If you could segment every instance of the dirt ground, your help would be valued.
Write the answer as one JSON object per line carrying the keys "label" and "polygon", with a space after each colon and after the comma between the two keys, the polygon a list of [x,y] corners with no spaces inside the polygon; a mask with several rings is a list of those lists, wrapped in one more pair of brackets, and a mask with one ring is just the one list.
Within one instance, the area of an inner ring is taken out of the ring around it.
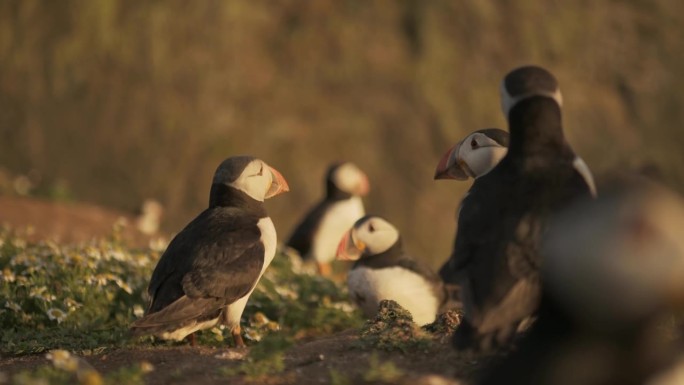
{"label": "dirt ground", "polygon": [[[390,361],[405,374],[393,383],[442,385],[459,384],[454,378],[468,378],[480,363],[459,356],[447,343],[436,344],[427,351],[401,353],[363,350],[353,346],[358,334],[355,329],[334,335],[323,337],[293,346],[286,352],[285,359],[286,369],[281,373],[250,379],[244,375],[230,376],[221,373],[220,368],[238,366],[248,350],[185,346],[140,348],[109,351],[103,354],[83,357],[97,370],[105,374],[122,367],[130,367],[142,361],[149,361],[156,368],[144,378],[149,385],[175,384],[264,384],[273,385],[296,384],[307,385],[331,383],[331,370],[343,375],[351,384],[362,383],[364,374],[368,372],[373,354],[382,363]],[[0,359],[0,372],[10,375],[26,370],[30,370],[49,363],[44,354]]]}

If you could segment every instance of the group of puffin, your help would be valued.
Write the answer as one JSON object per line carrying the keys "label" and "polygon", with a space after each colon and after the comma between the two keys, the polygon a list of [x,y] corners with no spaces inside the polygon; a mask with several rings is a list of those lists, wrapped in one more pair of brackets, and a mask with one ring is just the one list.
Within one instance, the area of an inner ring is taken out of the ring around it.
{"label": "group of puffin", "polygon": [[[434,179],[475,180],[459,206],[453,253],[437,274],[404,251],[399,230],[384,218],[366,214],[361,198],[369,192],[368,178],[353,162],[336,163],[326,172],[326,197],[309,212],[293,232],[286,244],[315,265],[321,275],[329,275],[333,259],[356,261],[346,277],[351,299],[371,318],[381,299],[393,299],[412,313],[415,322],[421,325],[433,322],[455,292],[462,306],[462,321],[453,336],[453,344],[459,351],[504,351],[476,378],[479,384],[649,384],[682,353],[679,339],[660,339],[658,324],[684,307],[684,202],[681,198],[661,185],[641,177],[609,184],[599,194],[586,162],[576,155],[564,137],[561,117],[562,99],[557,79],[548,71],[538,66],[525,66],[510,71],[501,82],[501,106],[508,123],[508,132],[493,127],[472,132],[448,151],[439,162]],[[261,160],[247,155],[227,158],[215,171],[208,207],[174,237],[155,268],[148,289],[151,301],[145,315],[130,326],[134,335],[150,334],[177,341],[220,323],[229,327],[237,347],[245,346],[240,333],[240,319],[249,297],[276,252],[276,231],[264,207],[264,200],[290,190],[281,173]]]}

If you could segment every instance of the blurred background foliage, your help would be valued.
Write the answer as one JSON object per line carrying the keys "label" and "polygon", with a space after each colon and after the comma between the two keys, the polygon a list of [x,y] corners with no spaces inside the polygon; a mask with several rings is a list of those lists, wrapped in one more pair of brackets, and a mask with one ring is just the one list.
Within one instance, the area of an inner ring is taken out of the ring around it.
{"label": "blurred background foliage", "polygon": [[283,240],[304,212],[323,192],[323,172],[333,160],[352,160],[368,173],[373,187],[366,201],[368,211],[386,216],[402,230],[410,251],[437,266],[448,256],[453,238],[455,209],[469,183],[433,182],[432,175],[440,155],[469,131],[490,126],[506,127],[498,102],[498,83],[507,70],[531,62],[551,69],[559,78],[565,99],[564,118],[567,139],[596,173],[648,164],[658,168],[667,182],[681,190],[684,186],[684,135],[682,131],[684,75],[684,3],[676,0],[547,1],[437,0],[370,1],[366,0],[267,1],[7,0],[0,2],[0,171],[6,175],[25,175],[31,180],[34,195],[90,202],[131,211],[147,198],[157,198],[166,208],[164,228],[175,233],[207,204],[210,178],[219,162],[229,155],[252,154],[261,157],[284,173],[292,192],[267,203]]}

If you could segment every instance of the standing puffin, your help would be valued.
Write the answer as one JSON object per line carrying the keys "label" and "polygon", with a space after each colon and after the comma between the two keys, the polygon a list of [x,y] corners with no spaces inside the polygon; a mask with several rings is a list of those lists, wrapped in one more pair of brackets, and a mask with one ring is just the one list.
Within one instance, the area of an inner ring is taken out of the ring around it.
{"label": "standing puffin", "polygon": [[397,229],[383,218],[375,216],[365,216],[357,221],[351,229],[344,234],[337,249],[337,259],[356,261],[348,275],[347,282],[350,294],[355,303],[362,309],[367,317],[371,318],[376,314],[381,300],[390,299],[395,301],[411,313],[415,322],[420,325],[432,323],[445,301],[445,292],[440,278],[426,266],[420,263],[404,252],[400,235]]}
{"label": "standing puffin", "polygon": [[[434,175],[434,180],[445,179],[466,180],[470,178],[475,179],[487,173],[498,164],[507,152],[509,140],[509,132],[496,128],[486,128],[471,133],[446,152],[439,162]],[[449,273],[448,259],[439,270],[439,274],[442,279],[446,279]],[[446,284],[452,298],[459,297],[457,287],[452,284]],[[460,212],[460,204],[456,215],[457,219]]]}
{"label": "standing puffin", "polygon": [[[488,128],[475,131],[470,134],[460,141],[444,154],[437,166],[434,178],[435,180],[442,179],[465,180],[469,178],[475,179],[487,173],[496,166],[508,151],[509,137],[508,132],[497,128]],[[586,163],[578,156],[575,160],[576,166],[584,178],[591,191],[592,195],[596,196],[595,181]],[[443,280],[449,270],[447,261],[438,271]],[[460,204],[456,214],[460,213]]]}
{"label": "standing puffin", "polygon": [[287,246],[296,250],[304,260],[313,260],[317,265],[319,273],[326,276],[331,275],[331,268],[330,264],[335,258],[336,247],[341,236],[348,229],[360,218],[366,215],[361,197],[366,195],[369,190],[369,184],[367,176],[354,164],[350,162],[344,162],[331,165],[325,176],[326,190],[326,195],[304,218],[296,228],[287,242]]}
{"label": "standing puffin", "polygon": [[445,282],[460,285],[465,317],[454,335],[454,344],[459,349],[485,350],[508,344],[520,323],[534,314],[539,303],[540,287],[539,268],[541,261],[539,243],[549,215],[578,198],[591,196],[591,189],[583,176],[584,171],[577,169],[577,157],[563,135],[561,116],[561,96],[556,77],[541,67],[527,66],[511,71],[503,80],[501,87],[502,105],[509,124],[510,140],[509,150],[495,168],[476,179],[462,203],[453,253],[444,271]]}
{"label": "standing puffin", "polygon": [[507,151],[509,140],[509,135],[506,131],[496,128],[488,128],[475,131],[471,133],[446,152],[439,162],[433,179],[448,179],[465,180],[469,178],[476,178],[485,174],[495,167],[505,155]]}
{"label": "standing puffin", "polygon": [[290,190],[288,184],[280,173],[261,160],[250,156],[235,156],[227,159],[220,164],[214,175],[209,198],[209,206],[175,236],[161,257],[153,273],[148,289],[151,301],[144,317],[134,321],[130,328],[133,335],[151,334],[165,339],[180,340],[198,330],[209,328],[219,323],[230,328],[236,346],[241,347],[245,346],[240,333],[240,318],[250,295],[264,272],[274,257],[276,248],[276,234],[274,226],[264,207],[264,200]]}
{"label": "standing puffin", "polygon": [[680,237],[684,224],[684,200],[662,186],[641,180],[635,185],[617,185],[603,189],[599,199],[576,202],[553,218],[542,244],[545,261],[542,268],[543,292],[537,320],[523,337],[515,351],[484,369],[478,385],[502,384],[549,385],[581,384],[592,385],[682,384],[681,379],[669,381],[671,368],[684,358],[680,339],[673,339],[662,321],[684,310],[684,238]]}

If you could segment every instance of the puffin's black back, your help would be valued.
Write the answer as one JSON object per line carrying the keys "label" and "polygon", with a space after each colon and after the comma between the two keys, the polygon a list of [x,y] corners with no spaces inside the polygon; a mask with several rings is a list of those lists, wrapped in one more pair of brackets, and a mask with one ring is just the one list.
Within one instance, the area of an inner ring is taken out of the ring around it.
{"label": "puffin's black back", "polygon": [[[147,312],[151,314],[164,308],[184,295],[192,297],[214,297],[221,298],[223,303],[230,303],[248,292],[251,288],[254,271],[262,269],[264,248],[260,241],[261,234],[256,222],[267,216],[263,203],[253,199],[243,192],[225,185],[213,184],[211,191],[211,201],[213,205],[201,213],[174,237],[155,268],[148,289],[149,293],[153,300]],[[221,268],[229,263],[233,267],[230,272],[223,272]],[[209,274],[213,279],[206,279]]]}
{"label": "puffin's black back", "polygon": [[[497,318],[500,325],[508,324],[507,333],[514,332],[518,322],[535,311],[538,305],[540,292],[538,267],[541,262],[539,245],[549,214],[582,196],[590,196],[589,187],[573,165],[575,155],[563,137],[560,121],[560,108],[551,98],[533,97],[521,102],[512,109],[509,118],[511,130],[511,141],[508,153],[492,171],[476,180],[463,202],[458,221],[458,231],[452,258],[443,270],[445,280],[450,283],[461,283],[463,299],[466,310],[466,325],[455,333],[455,344],[462,348],[474,345],[472,332],[476,330],[484,316]],[[514,301],[494,314],[490,314],[511,291],[514,286],[522,280],[529,283],[529,293],[517,296]]]}

